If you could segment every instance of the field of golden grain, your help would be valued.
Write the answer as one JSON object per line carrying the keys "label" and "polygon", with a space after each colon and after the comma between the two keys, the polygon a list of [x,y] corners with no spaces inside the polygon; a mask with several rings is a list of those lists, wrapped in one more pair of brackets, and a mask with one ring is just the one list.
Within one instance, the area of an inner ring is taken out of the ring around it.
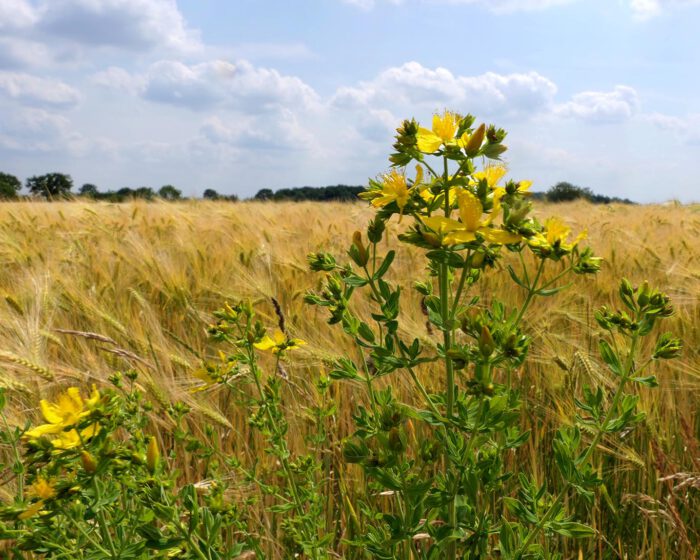
{"label": "field of golden grain", "polygon": [[[196,433],[212,425],[220,435],[223,451],[240,454],[256,454],[256,443],[249,433],[246,411],[215,390],[194,391],[201,383],[196,375],[204,359],[214,357],[219,349],[208,341],[207,330],[213,311],[228,301],[251,298],[271,328],[276,322],[270,298],[278,299],[291,333],[309,342],[289,366],[285,398],[294,445],[304,446],[307,409],[317,397],[313,382],[334,356],[351,351],[340,329],[329,327],[322,312],[303,303],[304,292],[318,287],[320,276],[307,270],[306,254],[322,250],[342,256],[355,230],[364,228],[372,213],[363,204],[271,203],[132,203],[128,204],[15,202],[0,204],[0,384],[8,390],[10,420],[19,424],[35,419],[38,398],[54,396],[63,386],[101,384],[117,370],[139,369],[141,383],[157,404],[185,401],[194,409],[190,428]],[[588,229],[588,243],[606,260],[598,276],[577,277],[570,289],[552,298],[539,300],[529,313],[526,324],[534,336],[530,359],[517,377],[527,399],[522,422],[532,430],[531,442],[520,452],[519,460],[529,461],[541,480],[550,480],[555,466],[534,449],[547,449],[555,421],[571,416],[571,393],[585,383],[612,385],[597,357],[594,310],[602,304],[610,305],[621,275],[636,283],[647,280],[670,294],[677,313],[664,326],[684,339],[683,359],[663,363],[656,371],[661,387],[642,391],[640,406],[648,415],[641,428],[604,447],[604,492],[594,506],[591,521],[602,537],[569,550],[572,558],[691,558],[700,543],[700,294],[700,206],[598,206],[576,203],[539,207],[538,214],[562,216],[576,230]],[[387,243],[398,251],[392,277],[399,282],[421,276],[425,264],[419,254],[395,240],[403,225],[392,220]],[[343,405],[333,421],[338,442],[347,433],[355,394],[351,386],[337,385],[331,394]],[[415,298],[415,317],[404,326],[428,345],[435,346]],[[495,275],[478,288],[487,300],[492,290],[516,300],[523,294],[494,284],[508,275]],[[180,456],[173,460],[187,481],[196,481],[201,474],[197,463]],[[169,419],[159,412],[153,416],[167,438]],[[336,469],[329,468],[328,499],[333,501]]]}

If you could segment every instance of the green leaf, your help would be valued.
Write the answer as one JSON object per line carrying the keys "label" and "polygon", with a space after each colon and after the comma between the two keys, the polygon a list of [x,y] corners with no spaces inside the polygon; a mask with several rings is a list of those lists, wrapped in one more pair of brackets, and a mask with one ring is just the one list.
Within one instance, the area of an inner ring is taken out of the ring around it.
{"label": "green leaf", "polygon": [[551,522],[547,524],[548,528],[553,531],[566,537],[573,538],[589,538],[595,535],[596,531],[590,527],[581,523],[569,521],[564,521],[562,522]]}
{"label": "green leaf", "polygon": [[374,280],[377,280],[383,277],[389,269],[395,257],[395,250],[390,250],[385,257],[382,263],[379,268],[375,273],[373,277]]}
{"label": "green leaf", "polygon": [[619,376],[623,376],[623,368],[619,358],[608,342],[604,340],[600,340],[599,345],[599,349],[602,359],[609,367],[612,372]]}
{"label": "green leaf", "polygon": [[632,378],[632,380],[648,387],[658,387],[659,385],[657,379],[654,375],[650,375],[652,376],[638,377]]}
{"label": "green leaf", "polygon": [[371,343],[375,343],[375,338],[374,334],[372,330],[366,322],[360,322],[358,329],[358,333],[362,338]]}
{"label": "green leaf", "polygon": [[525,289],[529,290],[529,286],[526,285],[517,275],[512,266],[508,265],[507,269],[513,281],[518,285]]}
{"label": "green leaf", "polygon": [[363,287],[369,283],[367,279],[363,278],[356,274],[351,273],[343,277],[343,281],[346,285],[354,287]]}

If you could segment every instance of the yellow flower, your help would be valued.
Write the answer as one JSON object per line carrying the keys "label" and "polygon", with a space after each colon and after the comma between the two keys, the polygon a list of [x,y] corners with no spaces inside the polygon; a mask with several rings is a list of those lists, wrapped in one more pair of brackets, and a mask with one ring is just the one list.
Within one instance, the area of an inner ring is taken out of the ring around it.
{"label": "yellow flower", "polygon": [[53,447],[57,450],[65,450],[74,448],[80,446],[83,441],[87,441],[98,434],[100,430],[99,424],[95,423],[80,431],[80,435],[76,429],[74,429],[62,432],[56,437],[51,440]]}
{"label": "yellow flower", "polygon": [[426,153],[433,153],[439,149],[441,145],[447,145],[455,142],[454,136],[457,131],[461,118],[458,114],[450,112],[446,110],[442,115],[436,114],[433,117],[432,131],[420,126],[417,135],[417,146],[420,151]]}
{"label": "yellow flower", "polygon": [[552,217],[545,221],[544,228],[544,232],[539,233],[528,240],[528,244],[536,248],[559,249],[570,253],[579,242],[587,237],[587,231],[581,232],[572,242],[568,243],[567,241],[571,232],[571,228],[566,225],[560,218]]}
{"label": "yellow flower", "polygon": [[476,184],[483,179],[485,179],[488,185],[492,190],[496,189],[500,180],[504,177],[507,172],[506,166],[500,165],[486,165],[483,170],[473,174],[474,182],[473,184]]}
{"label": "yellow flower", "polygon": [[494,244],[506,244],[517,243],[522,237],[502,229],[489,227],[495,214],[495,212],[482,221],[483,207],[478,198],[468,191],[463,191],[458,196],[458,205],[461,222],[444,217],[431,217],[423,218],[423,222],[434,231],[440,234],[443,239],[443,244],[452,245],[471,242],[477,239],[477,233],[487,241]]}
{"label": "yellow flower", "polygon": [[57,495],[52,483],[42,477],[39,476],[29,488],[26,493],[30,496],[38,498],[42,500],[49,500]]}
{"label": "yellow flower", "polygon": [[389,173],[384,175],[383,177],[381,194],[371,200],[371,204],[376,207],[383,207],[395,201],[401,212],[407,204],[410,192],[405,175],[394,169]]}
{"label": "yellow flower", "polygon": [[31,505],[24,511],[18,515],[18,520],[25,520],[32,517],[36,515],[41,511],[44,506],[44,501],[38,501]]}
{"label": "yellow flower", "polygon": [[89,415],[91,411],[99,402],[100,396],[96,388],[93,385],[93,391],[90,399],[85,402],[82,400],[79,389],[75,387],[71,387],[63,394],[59,396],[56,403],[51,403],[44,399],[40,400],[40,406],[44,419],[49,423],[38,426],[26,432],[26,436],[30,438],[37,438],[49,434],[61,433],[66,428],[76,424],[83,418]]}
{"label": "yellow flower", "polygon": [[272,337],[265,335],[260,342],[254,344],[255,348],[265,351],[270,350],[275,354],[276,354],[284,350],[293,349],[306,344],[306,342],[300,339],[290,339],[279,329],[275,331]]}
{"label": "yellow flower", "polygon": [[526,180],[522,180],[524,181],[520,181],[517,185],[517,190],[522,193],[525,193],[530,194],[528,191],[532,185],[532,181]]}
{"label": "yellow flower", "polygon": [[100,395],[94,384],[91,396],[87,401],[83,401],[78,388],[74,387],[69,388],[66,392],[59,396],[55,404],[43,399],[39,402],[43,417],[48,423],[36,427],[26,432],[25,437],[33,439],[48,435],[55,435],[51,442],[56,449],[68,449],[80,445],[82,436],[84,440],[93,437],[99,430],[99,426],[94,424],[82,430],[80,434],[74,429],[70,430],[69,428],[79,423],[83,418],[87,417],[100,400]]}

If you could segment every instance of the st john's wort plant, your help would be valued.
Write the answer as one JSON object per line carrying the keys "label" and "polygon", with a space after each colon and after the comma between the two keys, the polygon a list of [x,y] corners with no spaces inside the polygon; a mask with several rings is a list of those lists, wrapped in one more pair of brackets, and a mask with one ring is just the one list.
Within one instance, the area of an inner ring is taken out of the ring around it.
{"label": "st john's wort plant", "polygon": [[[354,411],[355,434],[344,443],[344,460],[362,467],[366,489],[351,507],[355,525],[346,540],[356,558],[469,558],[558,558],[549,545],[553,535],[576,538],[592,536],[594,530],[577,520],[564,508],[564,498],[570,491],[590,496],[599,482],[591,461],[599,440],[632,426],[641,416],[635,412],[636,398],[623,392],[630,381],[653,385],[651,378],[639,375],[655,358],[673,357],[680,344],[671,335],[663,335],[651,361],[637,368],[637,341],[650,333],[656,319],[670,315],[667,297],[644,286],[633,293],[624,281],[623,298],[631,314],[603,311],[599,319],[618,344],[601,343],[601,354],[618,378],[618,389],[608,405],[597,390],[587,389],[577,406],[596,411],[574,418],[558,432],[553,449],[564,480],[564,489],[555,496],[545,486],[506,458],[529,438],[519,424],[523,402],[513,375],[526,361],[531,340],[523,320],[536,297],[552,297],[565,288],[568,276],[595,274],[601,265],[590,249],[581,247],[585,232],[572,237],[570,228],[556,217],[543,221],[530,217],[529,181],[505,180],[506,168],[497,161],[505,150],[505,130],[476,123],[475,118],[446,111],[434,116],[431,130],[407,119],[397,131],[392,171],[371,182],[361,197],[378,210],[365,232],[356,232],[348,251],[350,262],[338,263],[333,255],[318,252],[309,256],[311,269],[326,273],[322,291],[306,295],[308,303],[328,308],[330,324],[337,324],[355,341],[356,353],[339,358],[329,376],[355,384],[366,396]],[[409,286],[389,280],[395,252],[380,250],[387,222],[396,214],[405,227],[398,239],[424,251],[426,276],[414,281],[427,322],[426,337],[408,337],[402,329],[402,297]],[[482,301],[475,294],[475,285],[494,274],[507,275],[523,296],[521,305],[510,308],[497,293]],[[409,378],[417,396],[411,403],[399,401],[392,380]],[[361,316],[353,302],[362,291],[368,292],[373,308],[370,317]],[[593,434],[592,438],[582,436],[581,423]],[[631,342],[626,351],[619,338]],[[543,459],[552,451],[540,449]]]}

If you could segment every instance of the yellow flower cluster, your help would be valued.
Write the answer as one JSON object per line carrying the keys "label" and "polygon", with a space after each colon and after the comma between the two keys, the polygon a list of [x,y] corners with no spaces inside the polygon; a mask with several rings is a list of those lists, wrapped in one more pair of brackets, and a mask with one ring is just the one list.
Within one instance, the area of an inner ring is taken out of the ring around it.
{"label": "yellow flower cluster", "polygon": [[289,338],[279,329],[275,331],[272,337],[266,335],[258,342],[254,344],[255,348],[265,351],[271,350],[273,354],[278,354],[283,351],[286,350],[294,349],[306,344],[306,342],[300,339],[293,338]]}
{"label": "yellow flower cluster", "polygon": [[[393,169],[370,183],[370,188],[359,196],[376,208],[383,208],[395,204],[401,217],[406,212],[416,217],[420,234],[433,245],[453,246],[477,241],[497,245],[509,245],[524,242],[543,255],[555,253],[559,255],[571,252],[586,233],[568,242],[569,229],[559,220],[554,218],[527,230],[518,230],[519,220],[513,226],[512,213],[508,226],[495,224],[504,211],[504,203],[510,207],[520,199],[521,221],[529,208],[521,199],[530,195],[531,181],[501,183],[508,171],[503,164],[487,164],[481,170],[475,171],[471,160],[478,155],[496,159],[506,149],[500,142],[497,131],[484,125],[471,129],[472,117],[465,118],[456,113],[446,111],[433,116],[431,129],[419,126],[413,128],[413,142],[399,141],[397,145],[414,145],[411,159],[418,162],[414,180],[407,178],[405,170]],[[426,155],[445,155],[445,161],[454,160],[459,163],[459,170],[453,175],[447,173],[446,162],[444,175],[436,174],[425,159]],[[456,209],[459,219],[452,219],[451,214]],[[430,179],[423,179],[426,172],[430,174]],[[444,215],[434,213],[443,209]],[[406,133],[399,129],[399,135]]]}
{"label": "yellow flower cluster", "polygon": [[62,394],[54,404],[43,399],[39,402],[42,414],[47,423],[28,430],[25,434],[26,438],[35,439],[45,436],[52,436],[51,442],[55,449],[62,450],[78,447],[82,441],[92,438],[99,432],[99,425],[94,423],[79,431],[73,427],[90,414],[97,405],[100,399],[100,394],[94,385],[92,395],[84,402],[77,387],[72,387]]}

